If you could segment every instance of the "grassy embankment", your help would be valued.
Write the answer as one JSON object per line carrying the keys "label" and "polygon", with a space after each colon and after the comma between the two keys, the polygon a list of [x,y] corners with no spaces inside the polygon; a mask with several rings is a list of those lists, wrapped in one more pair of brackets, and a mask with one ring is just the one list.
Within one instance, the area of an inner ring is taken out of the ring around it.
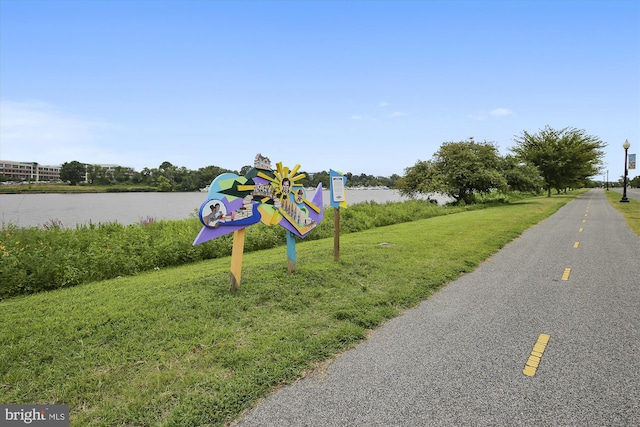
{"label": "grassy embankment", "polygon": [[298,270],[288,275],[284,247],[245,254],[241,288],[235,293],[229,293],[229,257],[21,297],[0,301],[0,403],[68,403],[71,407],[71,425],[169,425],[173,426],[224,425],[275,388],[294,380],[309,370],[366,337],[367,331],[428,297],[446,283],[471,270],[526,229],[554,212],[581,192],[565,195],[531,198],[507,205],[437,217],[349,234],[342,236],[340,262],[333,262],[333,238],[298,244]]}
{"label": "grassy embankment", "polygon": [[[175,266],[231,255],[233,238],[230,234],[201,245],[193,246],[192,242],[202,227],[200,221],[195,218],[172,221],[158,221],[148,218],[136,224],[124,225],[114,222],[84,225],[68,228],[56,220],[48,221],[40,227],[21,228],[9,224],[0,227],[0,299],[114,278],[166,267]],[[424,199],[381,204],[372,202],[357,204],[343,211],[341,215],[341,233],[356,232],[374,228],[467,211],[487,208],[487,204],[461,206],[435,206]],[[248,228],[243,251],[248,252],[284,246],[286,238],[283,228],[257,224]],[[316,240],[333,236],[333,208],[327,208],[325,218],[304,241]]]}
{"label": "grassy embankment", "polygon": [[611,205],[621,213],[629,226],[636,235],[640,236],[640,202],[629,197],[629,203],[620,203],[621,194],[614,191],[604,191]]}
{"label": "grassy embankment", "polygon": [[158,192],[157,187],[142,185],[121,184],[115,185],[93,185],[81,184],[73,186],[68,184],[54,183],[44,183],[31,183],[16,185],[4,185],[0,186],[0,194],[21,194],[44,193],[93,193],[116,192]]}

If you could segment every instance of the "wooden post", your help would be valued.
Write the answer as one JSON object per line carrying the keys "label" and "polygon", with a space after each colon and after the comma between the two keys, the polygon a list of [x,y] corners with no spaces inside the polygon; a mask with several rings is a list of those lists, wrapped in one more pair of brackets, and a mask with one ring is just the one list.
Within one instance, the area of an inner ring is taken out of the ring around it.
{"label": "wooden post", "polygon": [[241,279],[242,262],[245,236],[245,228],[243,228],[235,231],[234,230],[231,262],[230,280],[231,286],[231,291],[235,292],[240,285]]}
{"label": "wooden post", "polygon": [[295,271],[296,267],[296,245],[295,234],[287,230],[286,233],[287,250],[288,264],[288,272],[291,273]]}
{"label": "wooden post", "polygon": [[334,208],[334,260],[335,262],[339,261],[340,243],[340,215],[339,208]]}

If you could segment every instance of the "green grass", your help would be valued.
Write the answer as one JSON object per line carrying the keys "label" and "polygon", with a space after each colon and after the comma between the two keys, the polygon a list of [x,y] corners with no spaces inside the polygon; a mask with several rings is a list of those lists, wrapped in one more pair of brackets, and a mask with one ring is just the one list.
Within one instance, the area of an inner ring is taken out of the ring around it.
{"label": "green grass", "polygon": [[53,193],[92,193],[115,192],[155,192],[159,190],[155,187],[144,185],[121,184],[107,185],[81,184],[72,186],[68,184],[58,183],[38,182],[40,183],[31,183],[16,185],[0,185],[0,194]]}
{"label": "green grass", "polygon": [[[116,222],[84,225],[69,229],[56,220],[48,221],[40,227],[19,227],[9,224],[0,227],[0,299],[77,285],[90,282],[137,274],[141,272],[232,255],[232,235],[228,235],[194,247],[192,243],[203,225],[196,218],[174,221],[158,221],[148,218],[137,224],[123,225]],[[371,202],[354,205],[341,212],[341,233],[352,232],[459,212],[487,208],[488,204],[461,206],[435,206],[426,201],[412,201],[380,204]],[[280,227],[271,227],[260,223],[248,228],[244,250],[248,252],[286,245],[285,231]],[[305,240],[315,240],[333,236],[333,208],[327,208],[325,219]]]}
{"label": "green grass", "polygon": [[636,235],[640,236],[640,202],[629,197],[629,203],[620,203],[621,194],[614,191],[604,191],[611,205],[621,213],[629,226]]}
{"label": "green grass", "polygon": [[420,220],[341,236],[340,261],[333,262],[333,238],[299,243],[297,269],[292,275],[287,272],[285,247],[246,253],[244,259],[241,286],[237,292],[229,293],[230,257],[222,258],[32,295],[13,298],[0,303],[0,403],[69,403],[72,426],[156,425],[167,426],[223,425],[239,417],[243,411],[277,387],[292,382],[306,372],[365,338],[369,330],[429,297],[444,284],[469,271],[536,222],[546,218],[581,192],[566,195],[532,198],[507,205]]}

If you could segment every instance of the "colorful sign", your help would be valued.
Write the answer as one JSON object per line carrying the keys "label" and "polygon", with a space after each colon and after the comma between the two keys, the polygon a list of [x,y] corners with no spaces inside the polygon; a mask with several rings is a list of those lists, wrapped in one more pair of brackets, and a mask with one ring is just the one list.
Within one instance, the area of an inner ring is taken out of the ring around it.
{"label": "colorful sign", "polygon": [[636,154],[629,154],[628,157],[628,169],[631,170],[636,169]]}
{"label": "colorful sign", "polygon": [[322,220],[324,214],[321,183],[315,190],[310,198],[307,197],[307,191],[300,182],[307,175],[298,173],[300,164],[291,169],[278,162],[276,170],[271,170],[271,161],[260,154],[255,156],[254,167],[243,176],[230,173],[221,174],[212,181],[208,191],[208,199],[200,206],[199,217],[203,227],[193,243],[193,246],[233,232],[234,234],[231,265],[231,289],[236,290],[240,283],[245,227],[261,222],[267,225],[279,225],[286,229],[288,265],[289,272],[295,270],[296,257],[295,237],[305,238]]}
{"label": "colorful sign", "polygon": [[260,221],[267,225],[279,225],[303,239],[323,218],[322,188],[319,184],[309,199],[306,190],[299,182],[307,175],[297,173],[301,165],[296,165],[292,170],[277,162],[277,169],[272,171],[269,159],[258,154],[254,162],[254,167],[243,176],[230,173],[221,174],[212,181],[208,193],[208,199],[200,206],[199,215],[203,228],[194,241],[194,245],[202,243],[256,223]]}

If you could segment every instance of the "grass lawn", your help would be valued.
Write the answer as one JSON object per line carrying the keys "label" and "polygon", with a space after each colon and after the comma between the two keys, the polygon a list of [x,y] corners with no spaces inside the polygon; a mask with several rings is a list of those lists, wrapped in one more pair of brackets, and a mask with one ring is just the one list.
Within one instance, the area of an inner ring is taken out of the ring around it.
{"label": "grass lawn", "polygon": [[40,182],[38,183],[32,183],[8,185],[0,185],[0,194],[15,194],[38,193],[91,193],[114,192],[125,192],[132,191],[136,192],[145,191],[159,191],[156,187],[145,185],[117,184],[119,185],[91,185],[81,184],[72,186],[68,184]]}
{"label": "grass lawn", "polygon": [[333,238],[299,243],[297,249],[297,272],[288,274],[285,247],[248,253],[244,257],[241,288],[235,293],[229,293],[229,257],[23,297],[0,301],[0,403],[69,403],[71,410],[71,426],[157,425],[172,426],[225,425],[274,389],[297,379],[307,371],[366,338],[368,331],[425,299],[448,282],[469,271],[534,224],[547,217],[583,191],[562,195],[532,198],[506,205],[410,222],[341,236],[340,261],[333,262]]}
{"label": "grass lawn", "polygon": [[604,191],[608,199],[612,206],[622,214],[630,228],[633,230],[636,235],[640,236],[640,202],[629,197],[629,203],[620,203],[621,194],[614,191]]}

